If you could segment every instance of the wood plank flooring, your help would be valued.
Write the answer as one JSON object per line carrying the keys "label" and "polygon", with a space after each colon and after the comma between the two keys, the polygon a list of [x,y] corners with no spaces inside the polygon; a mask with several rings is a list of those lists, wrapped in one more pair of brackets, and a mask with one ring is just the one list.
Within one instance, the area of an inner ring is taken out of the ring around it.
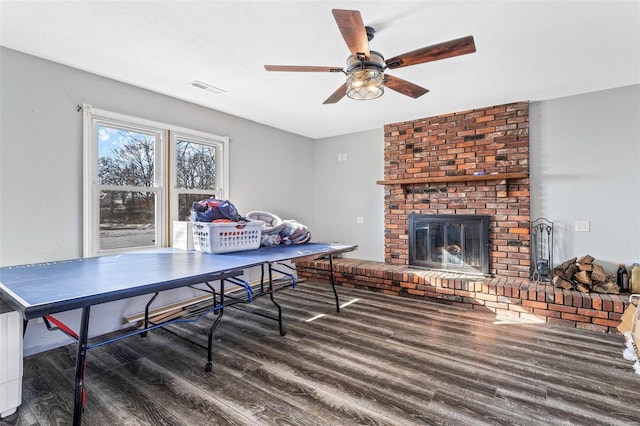
{"label": "wood plank flooring", "polygon": [[[233,308],[225,309],[224,319],[214,335],[214,371],[205,373],[206,350],[162,329],[152,332],[145,338],[132,338],[89,350],[86,379],[88,400],[83,419],[83,425],[517,425],[640,425],[640,375],[634,374],[631,363],[622,359],[623,337],[540,324],[497,324],[491,314],[339,287],[341,303],[352,302],[336,313],[330,286],[309,281],[275,294],[284,311],[287,335],[281,338],[275,321]],[[0,421],[1,425],[69,425],[72,417],[75,344],[25,358],[23,402],[17,413]],[[171,330],[205,345],[210,319],[198,323],[173,326]],[[275,308],[266,297],[240,307],[245,310],[273,313]]]}

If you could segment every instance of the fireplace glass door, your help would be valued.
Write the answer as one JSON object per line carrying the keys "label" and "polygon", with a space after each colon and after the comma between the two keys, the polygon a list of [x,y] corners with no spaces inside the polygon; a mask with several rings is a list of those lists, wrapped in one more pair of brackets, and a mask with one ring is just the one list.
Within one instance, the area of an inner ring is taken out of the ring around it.
{"label": "fireplace glass door", "polygon": [[488,233],[489,221],[488,216],[472,215],[409,215],[409,249],[410,265],[419,267],[471,272],[488,273]]}

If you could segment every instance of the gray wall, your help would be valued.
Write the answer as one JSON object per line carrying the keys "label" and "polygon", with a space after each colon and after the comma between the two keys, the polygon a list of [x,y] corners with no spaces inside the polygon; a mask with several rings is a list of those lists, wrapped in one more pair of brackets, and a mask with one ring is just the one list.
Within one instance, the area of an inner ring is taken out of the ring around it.
{"label": "gray wall", "polygon": [[[384,175],[384,144],[383,129],[379,129],[317,140],[315,150],[315,232],[326,241],[337,241],[357,244],[359,249],[345,256],[361,259],[384,261],[384,186],[375,184],[377,180],[382,180]],[[338,156],[346,154],[346,161],[338,161]],[[357,224],[357,216],[363,219],[361,224]]]}
{"label": "gray wall", "polygon": [[[555,254],[556,261],[564,261],[572,257],[590,254],[610,273],[614,273],[618,263],[640,262],[640,84],[627,87],[532,103],[530,107],[530,144],[531,202],[532,218],[545,217],[554,222]],[[576,221],[590,221],[590,232],[576,232],[574,226]]]}
{"label": "gray wall", "polygon": [[[0,266],[82,257],[82,113],[75,110],[78,104],[88,103],[98,108],[230,137],[230,198],[242,213],[255,210],[271,211],[288,219],[296,219],[314,229],[313,193],[314,171],[314,145],[313,140],[215,111],[7,49],[2,47],[0,55]],[[140,298],[99,306],[92,310],[91,334],[95,335],[118,328],[122,317],[140,311],[143,306]],[[29,354],[70,341],[60,333],[46,332],[41,323],[31,320],[25,338],[25,353]],[[72,325],[77,325],[78,312],[58,315]],[[184,298],[192,294],[167,295],[158,305],[173,297]]]}

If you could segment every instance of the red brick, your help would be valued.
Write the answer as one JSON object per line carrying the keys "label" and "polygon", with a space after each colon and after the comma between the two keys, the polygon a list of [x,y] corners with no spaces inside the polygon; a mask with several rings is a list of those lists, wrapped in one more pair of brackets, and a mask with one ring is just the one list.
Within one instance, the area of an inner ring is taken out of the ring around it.
{"label": "red brick", "polygon": [[616,327],[619,325],[620,321],[611,320],[607,319],[594,318],[592,323],[611,327]]}
{"label": "red brick", "polygon": [[603,319],[608,319],[608,314],[607,312],[591,309],[578,308],[577,313],[578,315],[582,315]]}
{"label": "red brick", "polygon": [[549,309],[555,311],[570,313],[574,313],[573,314],[577,313],[577,308],[572,306],[568,306],[556,304],[549,304]]}
{"label": "red brick", "polygon": [[548,304],[543,302],[528,300],[526,300],[522,302],[522,306],[529,307],[533,308],[546,309],[548,308]]}
{"label": "red brick", "polygon": [[563,311],[562,315],[562,319],[571,320],[571,321],[580,322],[586,322],[590,323],[592,318],[587,316],[568,313],[564,313]]}
{"label": "red brick", "polygon": [[557,311],[554,311],[542,309],[538,309],[534,308],[533,313],[536,315],[545,317],[550,318],[550,317],[561,318],[561,313]]}

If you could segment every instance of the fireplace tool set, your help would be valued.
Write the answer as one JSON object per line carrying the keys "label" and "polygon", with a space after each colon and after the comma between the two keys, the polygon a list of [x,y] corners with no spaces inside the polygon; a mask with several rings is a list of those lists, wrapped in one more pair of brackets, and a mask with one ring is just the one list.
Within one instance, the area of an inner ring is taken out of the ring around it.
{"label": "fireplace tool set", "polygon": [[531,279],[537,283],[544,281],[551,281],[552,277],[551,272],[552,268],[553,250],[553,223],[545,218],[541,218],[532,222],[531,227],[531,254],[532,268]]}

